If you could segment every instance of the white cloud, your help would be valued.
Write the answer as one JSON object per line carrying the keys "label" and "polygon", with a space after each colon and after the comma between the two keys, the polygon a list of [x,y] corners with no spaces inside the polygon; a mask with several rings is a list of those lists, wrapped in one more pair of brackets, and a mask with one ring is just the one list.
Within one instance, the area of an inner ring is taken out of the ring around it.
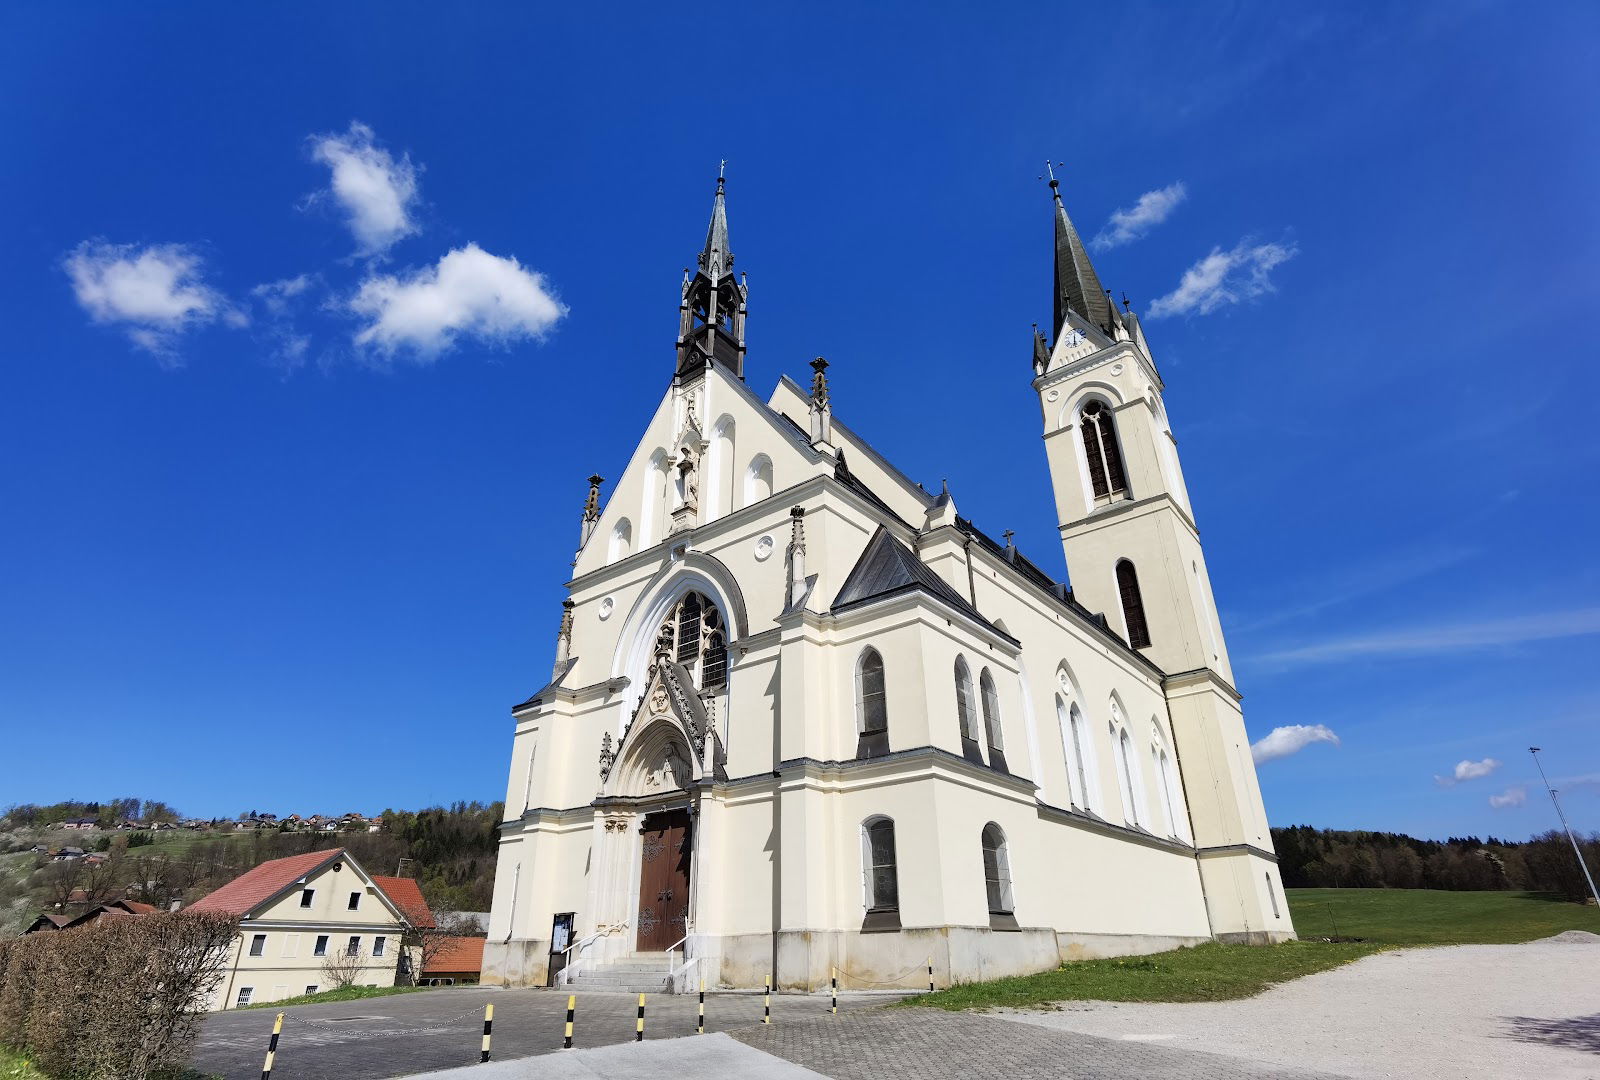
{"label": "white cloud", "polygon": [[190,249],[180,244],[154,245],[140,249],[134,245],[116,245],[97,240],[83,242],[62,263],[71,280],[78,301],[96,323],[123,324],[133,343],[163,357],[165,363],[178,364],[170,354],[177,338],[186,330],[222,317],[231,325],[244,325],[249,319],[231,306],[221,294],[203,283],[201,257]]}
{"label": "white cloud", "polygon": [[1487,757],[1479,761],[1462,760],[1456,764],[1452,777],[1435,775],[1434,780],[1439,787],[1449,787],[1459,783],[1485,777],[1493,773],[1502,763],[1495,759]]}
{"label": "white cloud", "polygon": [[359,246],[358,255],[374,256],[383,254],[400,239],[418,231],[412,213],[418,198],[417,170],[406,155],[396,161],[388,151],[376,145],[373,129],[354,121],[346,134],[313,137],[312,156],[331,168],[330,191],[319,194],[334,197],[346,213],[348,225]]}
{"label": "white cloud", "polygon": [[311,342],[310,336],[299,330],[296,318],[306,292],[321,281],[317,275],[302,274],[297,276],[258,285],[251,290],[251,296],[260,303],[265,313],[259,338],[267,349],[270,360],[286,372],[304,365]]}
{"label": "white cloud", "polygon": [[1324,742],[1339,746],[1340,738],[1327,726],[1319,725],[1294,725],[1278,727],[1251,746],[1253,760],[1257,765],[1295,754],[1313,743]]}
{"label": "white cloud", "polygon": [[1219,247],[1186,270],[1176,290],[1153,301],[1147,314],[1151,318],[1196,314],[1205,315],[1221,308],[1248,300],[1274,290],[1269,276],[1273,269],[1298,254],[1293,243],[1271,243],[1255,244],[1248,237],[1227,252]]}
{"label": "white cloud", "polygon": [[523,268],[514,258],[495,256],[470,243],[443,256],[435,267],[425,268],[407,277],[380,275],[367,278],[348,307],[371,321],[354,336],[357,344],[390,355],[403,348],[413,349],[422,359],[430,359],[453,346],[459,336],[466,335],[495,344],[542,337],[567,311],[548,290],[542,274]]}
{"label": "white cloud", "polygon": [[1187,197],[1186,186],[1180,181],[1169,186],[1144,193],[1132,208],[1114,210],[1107,223],[1091,241],[1093,248],[1104,251],[1140,239],[1151,229],[1164,222]]}
{"label": "white cloud", "polygon": [[1330,640],[1263,655],[1260,659],[1267,662],[1294,663],[1338,662],[1357,656],[1409,656],[1448,653],[1600,633],[1600,606],[1561,612],[1548,612],[1475,622],[1453,622]]}
{"label": "white cloud", "polygon": [[1489,796],[1488,801],[1491,808],[1499,809],[1524,805],[1526,801],[1526,789],[1521,786],[1513,786],[1507,788],[1503,793]]}

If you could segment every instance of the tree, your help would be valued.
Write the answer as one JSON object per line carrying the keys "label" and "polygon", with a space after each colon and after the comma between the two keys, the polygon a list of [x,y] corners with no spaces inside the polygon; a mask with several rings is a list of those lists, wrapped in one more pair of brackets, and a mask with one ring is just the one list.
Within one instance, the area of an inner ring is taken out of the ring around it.
{"label": "tree", "polygon": [[323,976],[334,989],[346,989],[353,985],[363,972],[367,965],[365,952],[358,946],[348,947],[331,950],[324,959],[321,969]]}
{"label": "tree", "polygon": [[477,922],[474,918],[455,913],[443,923],[424,925],[412,925],[402,935],[403,956],[412,967],[409,973],[410,984],[418,985],[423,971],[432,966],[433,961],[447,948],[452,938],[474,935],[480,931]]}

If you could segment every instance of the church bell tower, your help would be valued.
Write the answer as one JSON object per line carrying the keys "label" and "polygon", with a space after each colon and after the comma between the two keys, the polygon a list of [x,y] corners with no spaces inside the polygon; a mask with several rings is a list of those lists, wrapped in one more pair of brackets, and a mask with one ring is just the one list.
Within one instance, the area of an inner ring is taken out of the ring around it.
{"label": "church bell tower", "polygon": [[1062,201],[1059,182],[1050,176],[1054,218],[1054,316],[1051,336],[1034,331],[1033,364],[1062,542],[1074,597],[1091,610],[1104,613],[1112,630],[1161,669],[1215,935],[1226,940],[1281,940],[1293,933],[1283,900],[1267,821],[1200,540],[1163,400],[1164,386],[1137,316],[1118,308],[1103,287]]}
{"label": "church bell tower", "polygon": [[719,173],[707,238],[695,272],[686,271],[682,289],[675,384],[680,386],[700,375],[709,361],[728,369],[738,378],[743,379],[747,285],[734,279],[732,269],[734,258],[729,246],[724,177]]}

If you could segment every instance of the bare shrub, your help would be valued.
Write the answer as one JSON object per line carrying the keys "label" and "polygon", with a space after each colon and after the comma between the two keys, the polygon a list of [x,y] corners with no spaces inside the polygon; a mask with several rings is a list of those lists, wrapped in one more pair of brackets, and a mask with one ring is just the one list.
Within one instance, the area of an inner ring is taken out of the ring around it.
{"label": "bare shrub", "polygon": [[97,1080],[139,1080],[161,1070],[179,1067],[187,1058],[217,984],[227,966],[237,931],[237,918],[223,913],[179,913],[105,918],[69,931],[30,935],[9,944],[0,976],[0,1041],[27,1051],[49,1075]]}
{"label": "bare shrub", "polygon": [[324,978],[331,984],[333,989],[345,989],[353,985],[367,967],[367,959],[364,949],[341,947],[330,951],[323,961],[321,968]]}

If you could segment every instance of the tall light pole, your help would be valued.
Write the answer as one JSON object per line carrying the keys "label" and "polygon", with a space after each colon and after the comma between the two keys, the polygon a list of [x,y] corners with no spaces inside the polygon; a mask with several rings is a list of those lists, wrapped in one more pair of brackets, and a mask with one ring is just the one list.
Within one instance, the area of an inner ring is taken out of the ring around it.
{"label": "tall light pole", "polygon": [[1600,891],[1597,891],[1595,883],[1559,802],[1556,790],[1550,787],[1548,780],[1544,773],[1538,755],[1540,747],[1529,747],[1531,753],[1545,785],[1580,866],[1588,883],[1591,895],[1595,900],[1597,905],[1600,905]]}

